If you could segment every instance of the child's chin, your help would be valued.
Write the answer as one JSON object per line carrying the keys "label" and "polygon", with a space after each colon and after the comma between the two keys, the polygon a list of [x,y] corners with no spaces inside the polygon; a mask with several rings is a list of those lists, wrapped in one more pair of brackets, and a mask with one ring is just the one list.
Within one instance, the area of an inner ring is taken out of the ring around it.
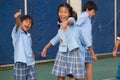
{"label": "child's chin", "polygon": [[28,29],[22,29],[26,32]]}

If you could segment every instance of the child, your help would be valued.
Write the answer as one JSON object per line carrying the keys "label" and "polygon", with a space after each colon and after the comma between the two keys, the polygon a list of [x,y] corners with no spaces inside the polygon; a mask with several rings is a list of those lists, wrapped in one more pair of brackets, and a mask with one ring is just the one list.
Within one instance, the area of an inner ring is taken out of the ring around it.
{"label": "child", "polygon": [[85,56],[87,57],[85,57],[86,63],[85,61],[86,70],[86,74],[87,80],[92,80],[92,59],[95,60],[97,60],[97,58],[93,49],[92,44],[92,30],[91,17],[93,17],[94,16],[96,11],[97,11],[97,7],[95,3],[92,1],[88,1],[84,4],[81,15],[79,16],[77,22],[76,20],[76,25],[79,26],[82,32],[83,37],[85,41],[85,45],[88,47],[85,47],[86,52]]}
{"label": "child", "polygon": [[120,32],[117,36],[117,39],[115,44],[114,47],[112,54],[114,56],[116,56],[116,54],[118,47],[120,44]]}
{"label": "child", "polygon": [[18,11],[20,12],[16,12],[14,16],[15,20],[16,18],[16,23],[15,27],[14,27],[12,32],[12,36],[14,51],[14,80],[36,80],[36,76],[35,65],[34,55],[31,46],[32,48],[31,38],[30,33],[29,35],[28,31],[31,27],[33,25],[33,21],[32,17],[28,16],[30,15],[25,15],[20,18],[21,14],[21,10]]}
{"label": "child", "polygon": [[[117,36],[117,39],[115,44],[114,47],[112,54],[115,58],[116,57],[116,53],[119,45],[120,45],[120,32]],[[118,64],[118,67],[116,75],[116,79],[120,79],[120,61]]]}
{"label": "child", "polygon": [[[72,24],[75,22],[72,17],[74,17],[73,14],[74,16],[72,8],[69,4],[65,3],[66,4],[61,4],[58,8],[58,14],[60,25],[60,29],[59,27],[58,33],[44,48],[41,54],[44,57],[46,57],[46,52],[48,48],[52,45],[54,45],[60,41],[59,49],[57,54],[55,62],[53,68],[52,73],[56,75],[57,76],[57,80],[64,80],[67,75],[71,78],[72,77],[73,77],[77,80],[84,80],[84,63],[82,59],[79,55],[80,50],[79,47],[80,49],[79,40],[79,36],[77,35],[80,35],[76,32],[77,30],[73,27],[76,25]],[[69,24],[69,28],[68,26]],[[74,31],[75,29],[76,31]]]}

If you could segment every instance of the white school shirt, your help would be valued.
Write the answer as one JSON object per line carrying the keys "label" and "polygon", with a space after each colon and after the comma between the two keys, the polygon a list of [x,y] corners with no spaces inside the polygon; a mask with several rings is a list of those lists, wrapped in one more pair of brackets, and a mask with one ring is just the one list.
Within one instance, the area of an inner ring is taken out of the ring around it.
{"label": "white school shirt", "polygon": [[28,32],[26,33],[19,27],[17,31],[16,30],[16,25],[13,29],[12,34],[12,39],[14,50],[14,63],[19,62],[21,62],[25,63],[29,66],[30,65],[34,65],[35,64],[35,60],[32,58],[32,54],[33,52],[31,46],[32,48],[32,43],[30,34]]}

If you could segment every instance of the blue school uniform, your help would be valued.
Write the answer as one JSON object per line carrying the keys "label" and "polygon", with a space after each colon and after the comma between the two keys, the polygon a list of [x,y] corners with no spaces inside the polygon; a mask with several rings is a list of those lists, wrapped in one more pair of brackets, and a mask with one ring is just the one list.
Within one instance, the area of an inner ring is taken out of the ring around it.
{"label": "blue school uniform", "polygon": [[19,27],[17,31],[16,30],[16,25],[13,29],[12,34],[12,38],[14,50],[14,80],[26,80],[27,78],[33,80],[33,79],[36,80],[36,76],[35,65],[35,61],[33,57],[32,59],[32,54],[33,52],[31,47],[32,45],[31,37],[29,33],[28,32],[26,33]]}
{"label": "blue school uniform", "polygon": [[25,63],[29,66],[30,65],[34,65],[35,64],[35,60],[32,58],[32,54],[33,52],[31,46],[32,48],[31,38],[30,34],[28,32],[26,33],[20,28],[19,27],[17,32],[16,29],[16,28],[15,26],[12,32],[13,45],[14,49],[14,62],[16,63],[17,62],[21,62]]}
{"label": "blue school uniform", "polygon": [[81,49],[82,46],[78,45],[81,43],[79,38],[80,38],[79,34],[78,30],[79,31],[75,26],[76,25],[72,25],[66,28],[68,29],[66,31],[62,31],[61,29],[58,30],[58,34],[50,41],[52,45],[54,45],[60,41],[61,38],[63,42],[59,45],[59,48],[56,58],[53,68],[52,73],[56,75],[56,76],[60,76],[64,77],[69,74],[72,74],[74,78],[84,78],[84,74],[85,74],[84,70],[85,68],[84,64],[84,60],[83,60],[85,56],[80,56],[80,52],[83,53]]}
{"label": "blue school uniform", "polygon": [[92,57],[90,51],[88,49],[89,46],[92,46],[92,29],[91,18],[88,14],[87,12],[82,12],[80,16],[79,15],[77,22],[76,20],[76,24],[79,28],[80,27],[83,37],[85,41],[85,42],[84,46],[86,50],[85,54],[86,56],[85,57],[85,61],[88,62],[92,62]]}
{"label": "blue school uniform", "polygon": [[[57,35],[54,37],[55,38],[50,41],[52,44],[53,45],[54,45],[59,42],[60,38],[62,41],[62,42],[59,46],[59,52],[67,52],[68,50],[71,51],[74,49],[79,47],[79,46],[76,41],[73,37],[71,33],[72,33],[73,30],[69,29],[69,26],[66,31],[64,31],[61,29],[59,29]],[[67,20],[73,20],[71,21],[75,22],[74,18],[72,17],[71,17]],[[72,24],[72,26],[73,26],[73,25]],[[71,31],[70,32],[70,30],[71,30]],[[68,35],[69,35],[69,36],[68,37]],[[69,43],[70,43],[70,44],[69,45]]]}

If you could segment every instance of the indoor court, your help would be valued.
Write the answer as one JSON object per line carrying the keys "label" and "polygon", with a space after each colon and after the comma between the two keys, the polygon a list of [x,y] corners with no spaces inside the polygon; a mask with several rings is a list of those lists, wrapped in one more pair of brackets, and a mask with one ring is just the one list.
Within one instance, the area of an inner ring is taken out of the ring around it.
{"label": "indoor court", "polygon": [[[48,51],[47,52],[47,57],[42,57],[41,54],[42,50],[47,43],[55,36],[58,31],[58,26],[57,21],[58,23],[57,9],[60,3],[69,3],[77,13],[79,17],[82,10],[81,11],[82,6],[85,2],[90,0],[0,0],[0,80],[13,80],[13,76],[14,52],[11,35],[12,30],[15,24],[15,20],[13,16],[15,12],[21,9],[22,13],[22,15],[24,15],[28,14],[32,16],[34,20],[34,24],[29,32],[31,33],[32,41],[32,48],[35,55],[36,66],[37,76],[37,80],[56,80],[57,78],[56,76],[51,73],[54,62],[55,57],[58,50],[58,44],[54,47],[55,46],[50,47]],[[93,62],[93,80],[119,80],[117,79],[116,78],[116,74],[118,67],[118,63],[120,62],[120,58],[119,53],[117,57],[113,57],[111,52],[112,52],[117,35],[120,31],[120,0],[91,0],[94,1],[97,5],[98,9],[95,15],[95,16],[91,22],[93,27],[93,33],[92,31],[93,39],[93,47],[99,59],[95,62]],[[120,52],[120,48],[118,48],[118,53]],[[65,80],[69,80],[67,76]]]}

